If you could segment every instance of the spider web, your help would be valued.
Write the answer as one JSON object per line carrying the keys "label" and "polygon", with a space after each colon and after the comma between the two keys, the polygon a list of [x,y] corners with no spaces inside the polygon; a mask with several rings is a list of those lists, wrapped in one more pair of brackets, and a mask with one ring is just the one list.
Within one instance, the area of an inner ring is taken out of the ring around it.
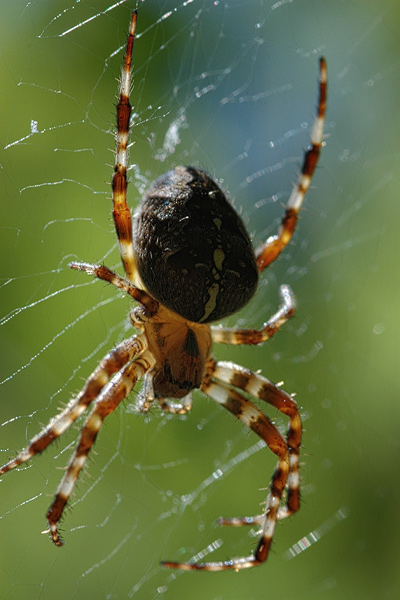
{"label": "spider web", "polygon": [[[133,207],[148,183],[171,166],[182,163],[203,166],[230,192],[257,244],[275,231],[297,173],[313,119],[317,93],[318,55],[328,58],[329,93],[325,149],[292,244],[266,274],[254,301],[230,320],[230,325],[259,326],[277,307],[279,284],[290,283],[298,300],[297,316],[263,348],[217,348],[216,355],[262,372],[296,394],[304,420],[302,510],[293,519],[278,526],[269,563],[248,573],[193,576],[161,570],[158,560],[200,557],[217,560],[250,553],[258,538],[255,529],[219,529],[215,517],[258,513],[274,466],[274,458],[255,437],[210,401],[196,394],[193,412],[185,418],[166,416],[155,408],[146,418],[133,412],[134,395],[106,422],[63,524],[66,546],[57,550],[39,531],[47,526],[43,517],[76,440],[76,428],[25,467],[2,478],[0,489],[0,594],[2,598],[189,598],[241,599],[251,591],[252,598],[397,598],[400,583],[396,567],[398,427],[398,382],[394,379],[399,337],[397,243],[399,164],[399,88],[398,7],[396,1],[343,3],[284,0],[280,2],[187,0],[144,1],[137,4],[139,33],[134,52],[135,77],[129,201]],[[79,388],[106,351],[130,332],[127,322],[129,302],[115,291],[66,268],[71,259],[102,262],[121,271],[111,219],[110,186],[116,87],[132,2],[59,2],[12,2],[1,8],[1,94],[0,339],[0,455],[4,461],[31,438]]]}

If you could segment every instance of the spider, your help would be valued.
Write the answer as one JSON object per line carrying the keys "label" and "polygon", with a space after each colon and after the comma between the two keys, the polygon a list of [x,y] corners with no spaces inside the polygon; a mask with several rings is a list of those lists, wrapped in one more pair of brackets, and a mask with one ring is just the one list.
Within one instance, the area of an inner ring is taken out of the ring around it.
{"label": "spider", "polygon": [[[254,517],[220,519],[220,524],[233,526],[258,525],[262,528],[259,541],[252,555],[221,562],[200,563],[163,561],[162,565],[168,568],[211,571],[238,570],[259,565],[267,559],[277,521],[295,513],[300,507],[299,455],[302,427],[297,405],[291,396],[263,376],[230,362],[216,361],[211,352],[212,344],[260,344],[271,338],[294,313],[295,301],[291,289],[285,285],[280,287],[281,306],[260,330],[220,328],[209,324],[236,312],[246,304],[255,293],[260,273],[277,258],[290,240],[296,225],[298,214],[318,160],[323,138],[327,80],[326,61],[320,58],[319,98],[316,117],[298,181],[291,194],[278,233],[270,238],[255,252],[241,219],[216,182],[204,171],[198,168],[177,166],[157,179],[146,192],[133,218],[127,204],[128,143],[131,113],[130,99],[131,67],[137,15],[135,10],[131,17],[122,71],[117,110],[116,155],[112,184],[114,221],[125,278],[103,266],[72,261],[70,267],[109,282],[132,297],[137,306],[130,312],[130,320],[137,333],[120,343],[103,358],[76,397],[36,435],[18,455],[0,468],[0,475],[10,471],[40,453],[90,408],[77,445],[46,516],[51,539],[58,546],[62,545],[58,524],[78,478],[105,418],[128,396],[138,380],[145,380],[138,405],[141,412],[147,412],[156,398],[163,411],[180,414],[191,411],[191,391],[199,388],[262,438],[278,459],[270,484],[264,512]],[[250,401],[249,396],[266,403],[290,418],[287,434],[283,436],[265,414]]]}

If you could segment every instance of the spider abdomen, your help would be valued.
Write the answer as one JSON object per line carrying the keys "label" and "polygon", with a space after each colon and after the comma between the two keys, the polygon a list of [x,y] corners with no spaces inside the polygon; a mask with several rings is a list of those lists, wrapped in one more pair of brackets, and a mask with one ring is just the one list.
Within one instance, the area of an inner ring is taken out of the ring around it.
{"label": "spider abdomen", "polygon": [[241,219],[222,191],[204,170],[179,166],[163,175],[154,182],[146,193],[135,216],[133,228],[133,239],[136,265],[140,276],[149,293],[163,305],[188,320],[200,323],[216,321],[237,311],[248,302],[255,292],[258,280],[258,270],[250,239]]}

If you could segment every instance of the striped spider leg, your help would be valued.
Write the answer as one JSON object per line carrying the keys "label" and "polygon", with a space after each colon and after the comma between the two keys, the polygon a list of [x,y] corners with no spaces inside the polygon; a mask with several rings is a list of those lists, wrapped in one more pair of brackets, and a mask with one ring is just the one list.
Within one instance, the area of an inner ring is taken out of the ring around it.
{"label": "striped spider leg", "polygon": [[[302,429],[300,416],[295,401],[288,394],[260,375],[230,362],[214,362],[209,365],[210,375],[203,383],[201,388],[203,392],[234,415],[245,425],[254,431],[278,457],[277,466],[272,476],[264,514],[259,516],[228,519],[220,518],[219,524],[238,526],[252,524],[261,524],[261,535],[255,551],[251,555],[219,562],[200,563],[163,561],[163,565],[169,568],[176,568],[184,570],[202,570],[206,571],[241,570],[262,564],[267,558],[274,534],[276,521],[297,511],[299,507],[299,465],[298,460]],[[237,390],[242,390],[248,394],[273,406],[290,418],[286,439],[264,413],[242,394]],[[288,488],[285,507],[280,506],[282,495],[286,487]]]}
{"label": "striped spider leg", "polygon": [[320,61],[319,92],[319,96],[317,108],[317,113],[311,133],[311,143],[304,155],[304,160],[299,178],[289,198],[287,206],[277,235],[271,236],[256,252],[256,256],[257,262],[260,272],[275,260],[290,241],[296,226],[299,212],[306,194],[310,186],[313,175],[318,162],[323,141],[323,136],[326,107],[327,81],[327,67],[326,60],[321,56]]}

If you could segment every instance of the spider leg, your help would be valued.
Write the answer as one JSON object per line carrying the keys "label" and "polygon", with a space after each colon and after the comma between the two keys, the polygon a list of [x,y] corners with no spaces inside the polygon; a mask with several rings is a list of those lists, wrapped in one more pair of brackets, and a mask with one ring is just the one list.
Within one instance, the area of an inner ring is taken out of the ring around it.
{"label": "spider leg", "polygon": [[130,210],[127,204],[127,182],[128,148],[131,112],[130,95],[132,57],[136,26],[137,12],[133,10],[127,41],[121,77],[119,99],[117,107],[117,118],[116,151],[114,173],[112,181],[113,201],[113,215],[119,247],[120,254],[126,275],[129,280],[133,282],[135,271],[135,265],[132,238],[132,218]]}
{"label": "spider leg", "polygon": [[177,563],[163,560],[162,565],[169,568],[177,568],[183,570],[206,570],[211,571],[232,570],[238,570],[255,566],[262,563],[267,557],[274,531],[277,512],[281,496],[286,483],[289,471],[289,463],[288,450],[284,438],[266,416],[248,400],[235,391],[221,383],[209,381],[201,387],[207,395],[227,409],[246,425],[258,434],[279,457],[278,466],[271,480],[262,534],[255,553],[252,555],[221,562],[193,563]]}
{"label": "spider leg", "polygon": [[[301,420],[297,405],[293,398],[283,390],[261,375],[229,362],[216,362],[212,376],[218,380],[243,390],[253,397],[263,401],[274,407],[282,413],[289,417],[289,425],[286,437],[286,442],[289,454],[289,472],[287,484],[287,496],[285,506],[281,506],[278,511],[277,518],[279,520],[287,517],[298,511],[300,506],[300,494],[299,455],[302,432]],[[220,524],[238,526],[263,522],[264,516],[260,516],[226,519],[219,519]]]}
{"label": "spider leg", "polygon": [[299,179],[290,196],[278,234],[269,238],[256,253],[257,264],[260,272],[273,262],[290,241],[297,223],[298,214],[305,196],[309,188],[314,171],[318,161],[322,144],[326,105],[327,73],[327,68],[325,59],[321,57],[320,62],[319,93],[319,97],[316,116],[311,134],[311,144],[306,151]]}
{"label": "spider leg", "polygon": [[16,457],[0,468],[0,475],[26,462],[35,455],[42,452],[52,442],[68,429],[86,410],[90,404],[97,396],[110,379],[111,375],[120,370],[125,364],[144,351],[147,346],[144,336],[138,335],[123,341],[104,357],[95,370],[90,376],[81,392],[69,402],[67,406],[42,429]]}
{"label": "spider leg", "polygon": [[150,353],[144,351],[136,360],[125,365],[103,389],[96,399],[81,432],[80,440],[57,490],[55,498],[46,515],[52,540],[58,546],[62,545],[58,530],[58,524],[81,471],[85,463],[90,450],[94,443],[105,418],[116,409],[120,402],[126,398],[137,381],[143,377],[154,364],[154,359]]}
{"label": "spider leg", "polygon": [[83,271],[90,275],[93,275],[112,284],[113,285],[129,294],[133,299],[145,307],[148,317],[153,316],[158,309],[159,303],[155,300],[146,292],[138,288],[132,283],[111,270],[107,267],[103,265],[97,265],[88,263],[72,262],[69,265],[70,268]]}
{"label": "spider leg", "polygon": [[280,288],[281,305],[278,310],[264,325],[260,330],[250,329],[236,329],[211,326],[211,330],[213,342],[238,345],[241,344],[259,344],[266,341],[276,333],[280,327],[290,319],[294,315],[295,309],[295,299],[292,291],[290,287],[284,284]]}
{"label": "spider leg", "polygon": [[[296,404],[292,398],[265,378],[231,363],[217,362],[210,365],[209,376],[202,385],[202,391],[229,411],[261,437],[272,451],[278,456],[278,463],[272,478],[262,521],[259,517],[234,520],[221,519],[222,524],[246,524],[252,522],[261,523],[261,536],[254,554],[222,562],[190,563],[179,563],[168,561],[161,563],[168,568],[177,568],[183,570],[205,570],[209,571],[238,570],[259,565],[266,560],[271,544],[277,519],[279,518],[279,507],[284,489],[288,485],[288,495],[285,513],[295,512],[299,508],[298,454],[301,438],[301,423]],[[265,401],[291,418],[286,440],[263,412],[247,399],[229,386],[242,389],[251,395]]]}

